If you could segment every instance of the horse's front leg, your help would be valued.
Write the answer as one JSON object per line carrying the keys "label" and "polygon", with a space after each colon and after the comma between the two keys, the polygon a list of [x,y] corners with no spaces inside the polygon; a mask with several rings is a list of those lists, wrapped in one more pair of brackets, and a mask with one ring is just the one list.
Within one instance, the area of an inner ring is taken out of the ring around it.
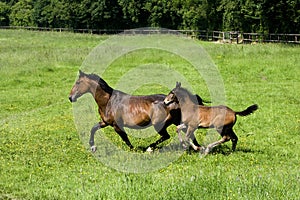
{"label": "horse's front leg", "polygon": [[91,151],[94,152],[98,149],[97,148],[94,143],[94,138],[95,132],[101,128],[103,128],[107,126],[107,124],[105,122],[101,121],[100,122],[93,126],[90,132],[90,138],[89,143],[91,147]]}
{"label": "horse's front leg", "polygon": [[133,149],[134,148],[129,140],[129,139],[126,132],[123,130],[123,128],[118,127],[120,126],[114,125],[114,129],[119,135],[122,139],[127,145],[130,149]]}

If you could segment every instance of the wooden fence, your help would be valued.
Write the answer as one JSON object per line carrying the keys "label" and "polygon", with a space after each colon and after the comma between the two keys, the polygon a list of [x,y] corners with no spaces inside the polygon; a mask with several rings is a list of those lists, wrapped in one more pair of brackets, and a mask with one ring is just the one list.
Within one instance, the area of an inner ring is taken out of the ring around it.
{"label": "wooden fence", "polygon": [[245,43],[283,43],[300,44],[300,34],[270,34],[250,33],[246,33],[231,31],[224,32],[224,31],[195,30],[181,30],[159,29],[154,28],[142,29],[132,29],[128,30],[118,29],[82,29],[60,28],[33,27],[6,26],[0,26],[0,29],[22,29],[38,31],[45,31],[68,32],[82,33],[93,34],[169,34],[184,35],[188,37],[200,39],[200,40],[221,42],[222,43],[234,43],[238,44]]}
{"label": "wooden fence", "polygon": [[212,35],[212,39],[213,41],[217,41],[225,43],[235,43],[239,44],[244,43],[283,43],[300,44],[300,34],[269,34],[249,33],[233,32],[229,32],[213,31]]}

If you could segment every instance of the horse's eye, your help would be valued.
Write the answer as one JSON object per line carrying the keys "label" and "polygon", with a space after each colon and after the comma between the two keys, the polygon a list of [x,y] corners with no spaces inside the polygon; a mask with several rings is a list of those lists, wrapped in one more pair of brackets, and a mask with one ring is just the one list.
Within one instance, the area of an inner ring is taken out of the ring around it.
{"label": "horse's eye", "polygon": [[76,84],[79,85],[80,83],[80,81],[76,81]]}

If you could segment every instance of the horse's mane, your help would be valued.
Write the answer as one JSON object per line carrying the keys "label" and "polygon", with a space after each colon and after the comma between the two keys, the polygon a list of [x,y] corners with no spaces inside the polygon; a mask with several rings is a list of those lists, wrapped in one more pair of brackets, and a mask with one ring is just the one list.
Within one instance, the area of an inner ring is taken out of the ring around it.
{"label": "horse's mane", "polygon": [[110,94],[114,93],[113,92],[113,88],[110,87],[101,77],[96,74],[88,74],[86,75],[89,79],[97,81],[100,87],[106,92]]}

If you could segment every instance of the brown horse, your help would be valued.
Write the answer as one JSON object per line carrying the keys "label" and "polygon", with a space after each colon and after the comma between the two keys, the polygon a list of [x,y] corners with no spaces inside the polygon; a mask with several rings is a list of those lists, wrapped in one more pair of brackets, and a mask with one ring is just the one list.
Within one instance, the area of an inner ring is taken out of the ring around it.
{"label": "brown horse", "polygon": [[249,106],[246,110],[239,112],[234,111],[226,106],[204,106],[195,104],[193,101],[194,96],[186,89],[181,87],[181,83],[176,82],[176,86],[167,96],[163,101],[167,105],[177,101],[181,110],[182,116],[182,120],[181,124],[177,126],[178,135],[182,129],[187,129],[186,136],[184,143],[181,138],[181,142],[185,147],[185,142],[189,142],[189,140],[193,135],[194,131],[199,128],[215,128],[222,137],[222,139],[218,141],[212,143],[208,145],[206,149],[202,147],[198,147],[190,143],[195,150],[203,150],[204,154],[208,154],[212,148],[230,140],[232,141],[232,150],[235,151],[238,139],[232,128],[236,122],[236,115],[243,116],[247,116],[259,108],[256,104]]}
{"label": "brown horse", "polygon": [[[176,103],[167,105],[164,105],[163,101],[166,95],[158,94],[143,96],[133,96],[112,88],[101,78],[95,74],[86,74],[79,70],[79,77],[75,84],[72,88],[69,97],[70,102],[75,102],[79,97],[86,93],[91,93],[95,100],[98,106],[98,111],[102,120],[93,127],[91,131],[89,143],[93,152],[97,150],[94,144],[94,135],[96,131],[107,126],[112,126],[122,139],[131,149],[133,148],[124,129],[124,127],[135,129],[142,129],[153,125],[155,129],[162,137],[148,146],[147,151],[152,151],[157,145],[170,138],[170,136],[166,130],[168,126],[172,124],[179,125],[181,120],[181,112]],[[198,104],[203,104],[201,99],[198,95],[197,100],[201,100],[201,102],[195,101]],[[196,146],[200,146],[195,138],[193,141]]]}

